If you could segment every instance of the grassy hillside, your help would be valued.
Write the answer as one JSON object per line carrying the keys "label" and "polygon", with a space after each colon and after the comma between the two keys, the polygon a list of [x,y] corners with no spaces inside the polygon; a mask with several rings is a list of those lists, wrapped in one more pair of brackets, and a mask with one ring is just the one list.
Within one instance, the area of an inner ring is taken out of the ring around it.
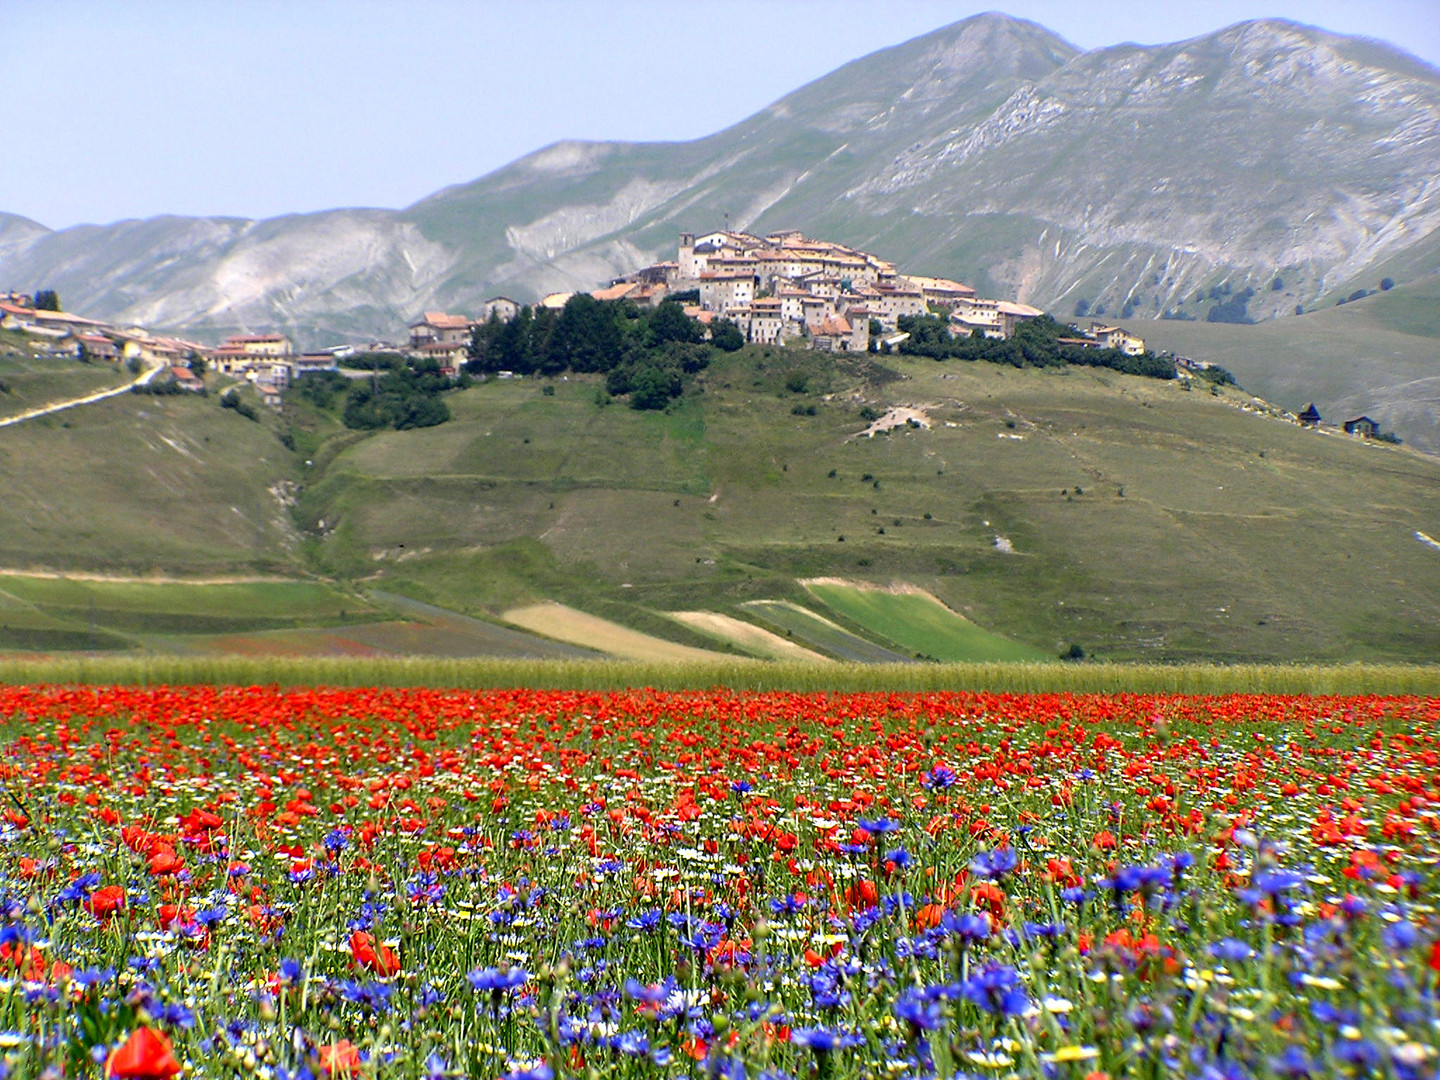
{"label": "grassy hillside", "polygon": [[296,566],[298,537],[281,497],[295,463],[271,427],[220,408],[215,398],[124,396],[0,429],[0,491],[4,491],[5,511],[0,517],[0,567],[22,568],[38,566],[147,573],[205,575],[284,570]]}
{"label": "grassy hillside", "polygon": [[0,330],[0,419],[50,404],[83,396],[120,385],[132,378],[123,368],[107,363],[86,364],[75,360],[35,355],[27,337]]}
{"label": "grassy hillside", "polygon": [[[581,379],[557,382],[549,396],[535,380],[480,385],[451,400],[457,419],[442,427],[376,436],[342,450],[300,500],[302,525],[326,524],[319,565],[341,577],[381,573],[391,588],[463,610],[493,614],[548,598],[688,645],[714,644],[678,630],[666,612],[703,609],[766,622],[747,601],[813,602],[796,580],[832,576],[923,586],[981,628],[1052,655],[1070,643],[1108,657],[1302,658],[1432,657],[1440,647],[1440,558],[1412,534],[1440,530],[1440,465],[1405,452],[1317,434],[1240,409],[1248,395],[1187,391],[1179,385],[1088,371],[1045,372],[886,358],[886,365],[751,349],[716,361],[700,388],[667,413],[638,413],[597,395],[597,384]],[[862,407],[923,405],[933,426],[859,440]],[[807,379],[804,393],[785,389],[796,372]]]}
{"label": "grassy hillside", "polygon": [[1313,400],[1327,421],[1339,422],[1354,415],[1370,415],[1416,448],[1440,454],[1440,275],[1433,275],[1357,301],[1253,325],[1166,321],[1128,324],[1152,346],[1219,363],[1233,372],[1245,388],[1296,412]]}
{"label": "grassy hillside", "polygon": [[[11,511],[0,517],[0,565],[187,577],[314,574],[337,583],[336,597],[292,615],[267,601],[183,598],[148,607],[64,585],[0,584],[0,647],[40,649],[126,647],[272,655],[317,653],[560,656],[574,647],[500,628],[508,613],[549,601],[676,645],[760,656],[775,644],[725,620],[760,626],[829,658],[880,660],[949,655],[965,635],[1028,656],[1053,656],[1078,643],[1091,658],[1163,660],[1429,660],[1440,654],[1440,554],[1415,536],[1440,537],[1440,463],[1411,452],[1310,431],[1243,408],[1250,395],[1078,369],[1043,371],[887,357],[851,358],[753,348],[718,357],[670,412],[635,412],[590,379],[489,381],[448,397],[454,420],[428,430],[347,432],[330,411],[297,400],[255,423],[208,400],[122,397],[55,419],[0,430],[0,479]],[[890,607],[878,613],[812,594],[800,582],[819,577],[928,590],[934,627]],[[930,425],[859,439],[869,416],[892,405],[918,408]],[[582,617],[539,633],[613,652]],[[202,627],[196,620],[226,612],[252,624]]]}

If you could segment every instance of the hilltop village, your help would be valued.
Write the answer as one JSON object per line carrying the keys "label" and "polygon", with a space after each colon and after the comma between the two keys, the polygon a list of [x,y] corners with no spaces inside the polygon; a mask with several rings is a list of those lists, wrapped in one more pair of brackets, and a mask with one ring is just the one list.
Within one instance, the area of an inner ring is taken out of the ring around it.
{"label": "hilltop village", "polygon": [[[743,232],[718,231],[698,236],[687,232],[680,235],[676,260],[652,264],[588,294],[599,301],[627,301],[648,309],[668,300],[683,304],[684,313],[710,328],[720,319],[734,323],[748,343],[851,352],[877,351],[880,345],[898,346],[909,336],[899,329],[900,318],[944,313],[953,335],[1008,339],[1020,323],[1044,315],[1040,308],[977,296],[972,287],[943,278],[899,274],[893,263],[865,251],[791,231],[758,236]],[[411,326],[411,347],[443,353],[445,344],[458,344],[473,326],[492,317],[513,318],[521,306],[505,296],[487,300],[476,320],[433,311]],[[1096,323],[1067,341],[1093,348],[1115,348],[1136,356],[1146,351],[1144,341],[1120,328]],[[541,298],[539,307],[560,310],[576,293],[560,292]]]}
{"label": "hilltop village", "polygon": [[[790,231],[759,235],[722,229],[702,235],[681,233],[675,259],[651,264],[591,292],[553,292],[529,307],[502,295],[486,300],[473,315],[429,310],[409,325],[406,344],[339,345],[315,352],[296,352],[290,338],[280,333],[240,333],[215,346],[55,310],[24,293],[0,294],[0,329],[18,331],[41,341],[48,355],[128,365],[134,373],[153,373],[147,392],[205,392],[205,373],[253,386],[262,403],[279,409],[287,390],[308,374],[359,377],[377,369],[377,354],[425,375],[429,395],[470,374],[509,376],[515,373],[479,363],[477,345],[488,331],[535,317],[557,320],[578,301],[619,304],[642,315],[682,312],[696,342],[716,341],[851,353],[903,351],[943,359],[988,342],[1006,342],[1032,320],[1050,321],[1049,344],[1081,362],[1114,366],[1101,356],[1149,359],[1144,340],[1120,327],[1099,322],[1059,329],[1040,309],[1025,304],[979,296],[973,287],[945,278],[900,273],[892,262],[860,249]],[[1177,357],[1165,369],[1182,378],[1214,375],[1208,364]],[[1379,427],[1366,416],[1345,422],[1344,431],[1376,438]],[[1321,423],[1312,405],[1296,420],[1308,427]],[[431,409],[437,423],[444,410]]]}

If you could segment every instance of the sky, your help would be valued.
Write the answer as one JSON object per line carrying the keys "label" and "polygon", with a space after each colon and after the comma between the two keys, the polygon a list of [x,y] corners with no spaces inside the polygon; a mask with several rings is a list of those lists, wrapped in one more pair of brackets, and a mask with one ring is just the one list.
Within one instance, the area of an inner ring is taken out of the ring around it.
{"label": "sky", "polygon": [[1390,42],[1440,68],[1440,0],[1013,0],[1005,5],[934,0],[603,0],[47,0],[0,0],[0,97],[6,104],[4,151],[0,153],[0,208],[55,228],[164,214],[266,217],[346,206],[404,207],[450,184],[467,182],[558,139],[685,140],[716,132],[851,60],[989,9],[1036,21],[1085,50],[1126,42],[1154,44],[1197,36],[1246,19],[1279,17]]}

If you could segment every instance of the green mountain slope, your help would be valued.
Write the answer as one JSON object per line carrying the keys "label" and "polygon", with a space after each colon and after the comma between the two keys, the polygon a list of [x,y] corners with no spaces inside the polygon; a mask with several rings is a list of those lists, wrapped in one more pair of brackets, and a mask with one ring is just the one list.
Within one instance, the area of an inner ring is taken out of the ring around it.
{"label": "green mountain slope", "polygon": [[1330,306],[1306,315],[1253,325],[1163,321],[1131,324],[1152,346],[1223,365],[1248,389],[1295,412],[1314,401],[1325,419],[1336,424],[1356,415],[1369,415],[1416,448],[1440,455],[1440,275],[1434,275],[1340,306]]}

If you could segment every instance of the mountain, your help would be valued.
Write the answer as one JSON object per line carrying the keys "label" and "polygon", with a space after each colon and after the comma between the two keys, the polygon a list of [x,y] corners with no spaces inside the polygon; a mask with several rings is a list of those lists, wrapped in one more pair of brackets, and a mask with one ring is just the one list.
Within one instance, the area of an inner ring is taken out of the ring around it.
{"label": "mountain", "polygon": [[1278,20],[1248,22],[1180,43],[1081,51],[1035,23],[989,13],[853,61],[723,132],[687,143],[560,143],[402,210],[350,209],[264,220],[168,217],[49,231],[17,217],[0,217],[0,284],[55,287],[73,310],[205,336],[243,329],[286,328],[306,344],[338,336],[392,336],[423,308],[467,308],[500,291],[528,300],[553,289],[587,288],[673,251],[676,233],[728,224],[760,231],[791,226],[877,251],[904,269],[959,277],[986,291],[1069,313],[1083,300],[1096,313],[1206,317],[1216,296],[1254,289],[1247,315],[1264,319],[1374,285],[1390,266],[1418,275],[1440,269],[1440,72],[1389,46]]}

